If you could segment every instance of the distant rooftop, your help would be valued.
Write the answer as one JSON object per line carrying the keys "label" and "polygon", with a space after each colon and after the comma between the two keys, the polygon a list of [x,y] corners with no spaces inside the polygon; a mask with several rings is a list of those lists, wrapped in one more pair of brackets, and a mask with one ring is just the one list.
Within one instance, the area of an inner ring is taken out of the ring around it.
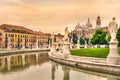
{"label": "distant rooftop", "polygon": [[8,32],[21,33],[32,34],[34,31],[30,29],[28,29],[22,26],[13,25],[9,24],[2,24],[1,26],[0,24],[0,29],[5,30],[3,31]]}

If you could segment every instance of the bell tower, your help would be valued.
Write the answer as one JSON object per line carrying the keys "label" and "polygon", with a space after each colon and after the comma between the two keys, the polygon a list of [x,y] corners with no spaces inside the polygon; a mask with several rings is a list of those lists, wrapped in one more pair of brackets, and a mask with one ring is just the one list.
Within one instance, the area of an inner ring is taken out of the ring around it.
{"label": "bell tower", "polygon": [[96,22],[96,28],[100,28],[101,26],[101,19],[99,15],[98,16]]}

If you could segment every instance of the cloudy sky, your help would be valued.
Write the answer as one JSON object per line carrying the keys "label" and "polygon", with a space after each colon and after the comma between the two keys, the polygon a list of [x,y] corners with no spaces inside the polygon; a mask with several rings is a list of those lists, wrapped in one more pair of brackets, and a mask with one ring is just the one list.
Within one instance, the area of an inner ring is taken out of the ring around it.
{"label": "cloudy sky", "polygon": [[89,18],[90,16],[91,22],[95,27],[95,21],[97,16],[100,15],[101,17],[102,22],[102,26],[107,26],[112,17],[116,17],[118,24],[120,23],[120,0],[0,0],[0,24],[5,24],[3,23],[18,25],[24,26],[30,29],[31,29],[44,32],[48,32],[53,33],[51,32],[59,33],[57,32],[63,33],[65,27],[69,27],[69,30],[74,29],[75,25],[79,22],[81,25],[86,24],[88,16]]}

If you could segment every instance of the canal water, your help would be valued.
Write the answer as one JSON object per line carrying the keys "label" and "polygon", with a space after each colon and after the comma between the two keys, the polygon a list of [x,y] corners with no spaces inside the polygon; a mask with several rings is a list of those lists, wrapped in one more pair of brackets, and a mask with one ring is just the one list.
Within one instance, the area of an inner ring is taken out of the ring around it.
{"label": "canal water", "polygon": [[120,80],[120,77],[118,76],[116,76],[105,74],[89,71],[77,69],[72,68],[59,64],[53,62],[49,60],[47,53],[44,53],[36,52],[34,53],[30,53],[20,54],[5,56],[0,57],[0,80]]}

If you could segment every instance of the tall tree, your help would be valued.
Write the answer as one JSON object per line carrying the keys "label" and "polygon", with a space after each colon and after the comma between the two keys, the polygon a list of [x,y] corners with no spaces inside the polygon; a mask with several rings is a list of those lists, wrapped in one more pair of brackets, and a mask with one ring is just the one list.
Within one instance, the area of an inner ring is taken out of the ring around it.
{"label": "tall tree", "polygon": [[80,43],[81,45],[85,44],[85,40],[81,37],[80,39]]}
{"label": "tall tree", "polygon": [[116,36],[119,43],[118,45],[120,48],[120,27],[117,32],[117,35]]}
{"label": "tall tree", "polygon": [[73,43],[76,44],[77,44],[77,35],[75,34],[73,34]]}
{"label": "tall tree", "polygon": [[106,33],[104,31],[100,30],[96,30],[94,34],[93,35],[93,36],[90,41],[91,44],[95,45],[96,44],[100,44],[98,45],[103,44],[107,44],[106,35]]}

